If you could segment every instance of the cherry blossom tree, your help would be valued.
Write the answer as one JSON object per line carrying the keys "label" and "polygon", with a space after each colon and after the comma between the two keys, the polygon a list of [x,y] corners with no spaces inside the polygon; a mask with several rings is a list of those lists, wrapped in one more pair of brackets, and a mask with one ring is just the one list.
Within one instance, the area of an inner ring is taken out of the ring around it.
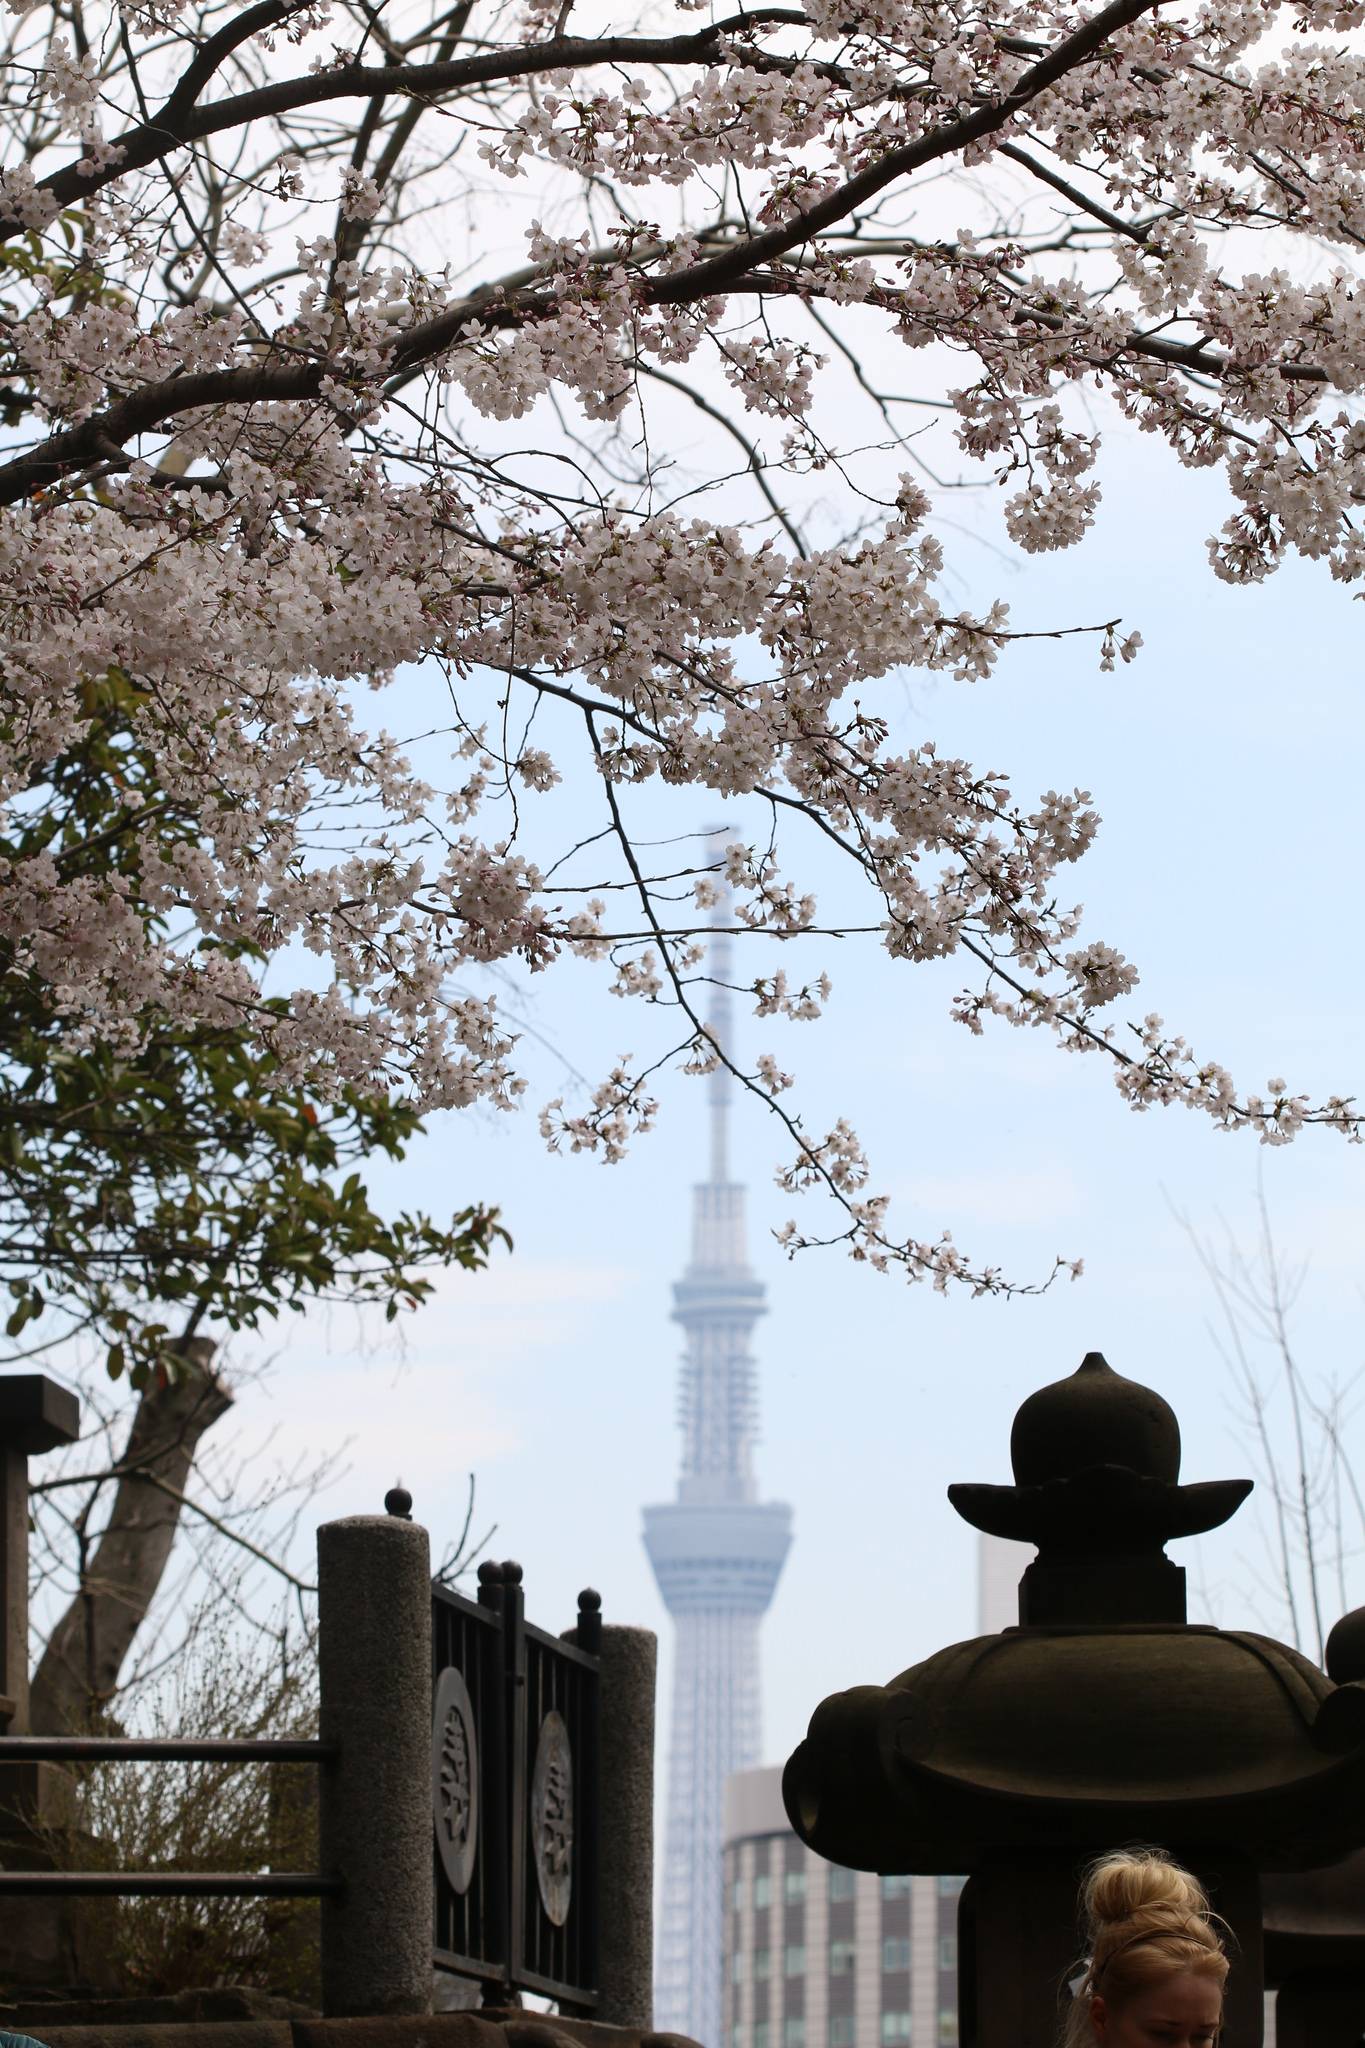
{"label": "cherry blossom tree", "polygon": [[[113,688],[167,803],[200,826],[167,842],[136,787],[104,831],[132,853],[150,917],[128,899],[128,863],[30,849],[0,861],[0,931],[15,974],[43,987],[68,1046],[133,1060],[164,1026],[244,1032],[281,1088],[396,1090],[419,1111],[520,1099],[517,1044],[482,970],[597,959],[619,995],[669,1015],[581,1101],[541,1108],[547,1141],[613,1156],[653,1117],[652,1073],[733,1058],[704,1027],[706,921],[794,946],[797,969],[736,972],[760,1017],[817,1015],[824,995],[821,932],[870,929],[897,961],[960,960],[962,1024],[1033,1026],[1107,1061],[1133,1107],[1180,1103],[1276,1144],[1311,1123],[1360,1137],[1352,1099],[1313,1100],[1277,1079],[1255,1095],[1153,1015],[1130,1013],[1136,970],[1058,894],[1099,823],[1086,791],[1017,796],[1003,776],[898,737],[877,688],[900,669],[985,677],[1023,633],[1000,602],[971,613],[948,602],[925,424],[954,463],[1004,486],[1007,532],[1025,554],[1068,547],[1101,515],[1098,419],[1120,416],[1168,442],[1173,465],[1221,469],[1230,509],[1209,550],[1218,577],[1249,583],[1298,551],[1347,584],[1365,573],[1362,307],[1351,265],[1365,228],[1365,65],[1352,47],[1361,1],[806,0],[703,17],[688,0],[658,0],[626,26],[575,0],[66,0],[16,7],[10,22],[0,193],[3,796],[22,817]],[[823,1188],[853,1254],[944,1286],[1007,1284],[949,1242],[898,1237],[854,1131],[808,1129],[774,1057],[741,1071],[784,1126],[786,1186]],[[742,802],[762,829],[659,858],[634,825],[648,780]],[[371,711],[406,664],[422,664],[442,771],[427,778]],[[583,843],[546,850],[539,824],[562,777],[588,788],[600,822]],[[842,860],[863,912],[824,920],[809,881],[811,846]],[[1117,619],[1050,621],[1049,630],[1093,631],[1103,668],[1138,654],[1139,634]]]}
{"label": "cherry blossom tree", "polygon": [[[322,1301],[381,1306],[390,1321],[431,1294],[434,1274],[455,1265],[476,1270],[505,1236],[491,1210],[472,1205],[442,1224],[423,1213],[383,1215],[371,1199],[364,1172],[379,1158],[399,1161],[422,1127],[411,1104],[384,1091],[279,1086],[269,1054],[249,1027],[148,1015],[135,1051],[98,1040],[73,1045],[66,1009],[56,991],[0,940],[0,1283],[9,1295],[0,1359],[49,1352],[78,1339],[102,1340],[107,1370],[158,1402],[190,1401],[168,1432],[181,1441],[190,1415],[202,1429],[222,1410],[167,1387],[201,1330],[259,1330],[280,1315]],[[20,873],[36,858],[52,861],[68,885],[91,877],[101,893],[116,887],[124,921],[161,938],[165,906],[147,903],[140,863],[150,834],[159,863],[199,844],[198,812],[173,803],[155,779],[155,760],[130,729],[126,685],[89,689],[76,743],[45,765],[46,786],[12,807],[0,854]],[[140,839],[126,829],[130,802],[147,825]],[[150,1423],[152,1441],[168,1434],[165,1417]]]}

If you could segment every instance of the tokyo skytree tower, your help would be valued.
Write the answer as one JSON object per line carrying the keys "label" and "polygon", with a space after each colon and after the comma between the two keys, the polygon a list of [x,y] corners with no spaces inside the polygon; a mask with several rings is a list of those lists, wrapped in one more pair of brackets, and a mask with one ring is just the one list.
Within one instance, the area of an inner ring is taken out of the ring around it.
{"label": "tokyo skytree tower", "polygon": [[[765,1310],[765,1289],[747,1263],[743,1186],[731,1180],[728,1150],[731,1076],[720,1066],[709,1076],[710,1176],[694,1188],[691,1261],[675,1286],[673,1316],[686,1334],[678,1388],[683,1457],[675,1501],[644,1509],[646,1548],[675,1632],[663,1890],[655,1970],[655,2028],[687,2034],[707,2048],[722,2048],[722,1797],[727,1776],[761,1762],[758,1627],[773,1595],[791,1540],[791,1508],[759,1501],[751,1462],[757,1431],[756,1367],[749,1347],[753,1326]],[[718,932],[710,944],[710,967],[718,982],[708,1026],[717,1044],[729,1045],[730,940]],[[728,897],[716,917],[729,917]]]}

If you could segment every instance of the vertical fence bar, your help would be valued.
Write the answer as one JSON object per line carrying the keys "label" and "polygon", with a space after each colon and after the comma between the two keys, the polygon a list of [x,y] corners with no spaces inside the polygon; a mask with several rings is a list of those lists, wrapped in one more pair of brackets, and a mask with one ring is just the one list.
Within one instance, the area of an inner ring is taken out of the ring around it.
{"label": "vertical fence bar", "polygon": [[524,1602],[521,1565],[505,1560],[502,1567],[503,1638],[508,1805],[507,1852],[507,1957],[511,1982],[525,1966],[526,1922],[527,1841],[529,1829],[529,1785]]}
{"label": "vertical fence bar", "polygon": [[[602,1805],[601,1746],[601,1671],[570,1670],[570,1679],[581,1700],[579,1716],[579,1785],[575,1789],[575,1837],[580,1848],[577,1880],[580,1896],[573,1922],[575,1952],[570,1967],[574,1980],[600,1992],[601,1970],[600,1922],[602,1853],[601,1826]],[[578,1595],[577,1624],[571,1635],[579,1648],[589,1655],[600,1659],[603,1630],[600,1593],[589,1587]]]}
{"label": "vertical fence bar", "polygon": [[320,1836],[323,1870],[344,1876],[343,1892],[322,1902],[322,2007],[327,2016],[424,2013],[430,2010],[433,1936],[431,1854],[431,1610],[429,1542],[426,1530],[393,1512],[384,1516],[347,1518],[319,1526],[318,1539],[320,1737],[338,1748],[338,1759],[324,1769],[320,1791]]}
{"label": "vertical fence bar", "polygon": [[507,1697],[507,1636],[502,1565],[488,1559],[478,1566],[478,1604],[502,1618],[502,1625],[492,1633],[488,1647],[489,1667],[481,1673],[478,1711],[480,1715],[480,1763],[486,1879],[484,1902],[489,1937],[488,1953],[500,1960],[501,1976],[497,1983],[486,1979],[481,2002],[492,2006],[507,2001],[511,1962],[509,1905],[511,1892],[508,1863],[509,1769]]}

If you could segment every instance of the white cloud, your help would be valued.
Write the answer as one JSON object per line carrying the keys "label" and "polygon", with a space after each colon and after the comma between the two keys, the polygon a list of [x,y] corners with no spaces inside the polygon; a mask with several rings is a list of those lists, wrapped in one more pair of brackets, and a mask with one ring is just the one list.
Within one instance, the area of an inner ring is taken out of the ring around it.
{"label": "white cloud", "polygon": [[396,1325],[385,1325],[382,1315],[315,1311],[284,1329],[267,1376],[242,1390],[237,1408],[241,1426],[272,1434],[272,1451],[284,1461],[348,1444],[345,1476],[329,1493],[327,1512],[378,1511],[384,1491],[401,1478],[426,1514],[449,1493],[462,1492],[467,1473],[515,1456],[523,1444],[522,1418],[532,1394],[524,1371],[582,1337],[585,1322],[623,1293],[627,1276],[616,1267],[506,1259],[482,1274],[442,1274],[428,1303]]}

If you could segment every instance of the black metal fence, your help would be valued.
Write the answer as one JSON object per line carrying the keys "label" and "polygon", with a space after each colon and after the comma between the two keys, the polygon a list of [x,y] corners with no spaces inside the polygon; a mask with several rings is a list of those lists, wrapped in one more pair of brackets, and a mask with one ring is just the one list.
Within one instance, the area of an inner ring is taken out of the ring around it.
{"label": "black metal fence", "polygon": [[[423,1934],[403,1949],[403,2009],[424,2009],[432,1966],[481,1982],[485,2004],[515,2001],[523,1990],[554,1998],[562,2009],[592,2015],[599,2006],[600,1596],[591,1589],[580,1594],[575,1641],[565,1641],[526,1623],[520,1565],[484,1563],[475,1602],[437,1581],[432,1584],[431,1836],[410,1803],[388,1801],[377,1815],[364,1811],[375,1777],[365,1758],[401,1740],[419,1772],[428,1737],[419,1684],[426,1629],[412,1633],[407,1716],[401,1727],[369,1712],[351,1733],[345,1704],[370,1697],[374,1649],[345,1671],[346,1592],[333,1557],[331,1619],[320,1609],[320,1635],[335,1650],[323,1673],[323,1729],[338,1740],[0,1736],[0,1796],[21,1779],[34,1764],[306,1764],[321,1768],[322,1860],[337,1866],[321,1872],[0,1869],[0,1903],[13,1896],[198,1896],[323,1899],[322,1964],[324,2009],[361,2010],[392,1955],[399,1908],[370,1894],[350,1837],[391,1823],[408,1890],[402,1929],[410,1934],[424,1917],[427,1853],[432,1854],[432,1949]],[[374,1570],[369,1606],[386,1614],[389,1595],[420,1617],[427,1598],[425,1533],[419,1551],[406,1556],[386,1544],[345,1557]],[[320,1595],[326,1592],[322,1541],[361,1527],[344,1521],[319,1532]],[[385,1498],[388,1514],[407,1522],[411,1498],[400,1489]]]}
{"label": "black metal fence", "polygon": [[566,1642],[526,1623],[520,1565],[486,1563],[480,1567],[478,1600],[472,1602],[438,1582],[433,1587],[433,1668],[434,1958],[438,1968],[482,1982],[484,2003],[494,2003],[525,1990],[554,1998],[563,2009],[591,2014],[597,2005],[600,1598],[590,1589],[580,1595],[575,1643]]}
{"label": "black metal fence", "polygon": [[[336,1755],[334,1747],[315,1741],[286,1738],[210,1738],[195,1740],[148,1738],[13,1736],[0,1738],[0,1765],[106,1762],[328,1764]],[[11,1896],[151,1896],[322,1897],[340,1892],[341,1878],[314,1873],[211,1873],[174,1871],[130,1872],[0,1869],[0,1901]]]}

